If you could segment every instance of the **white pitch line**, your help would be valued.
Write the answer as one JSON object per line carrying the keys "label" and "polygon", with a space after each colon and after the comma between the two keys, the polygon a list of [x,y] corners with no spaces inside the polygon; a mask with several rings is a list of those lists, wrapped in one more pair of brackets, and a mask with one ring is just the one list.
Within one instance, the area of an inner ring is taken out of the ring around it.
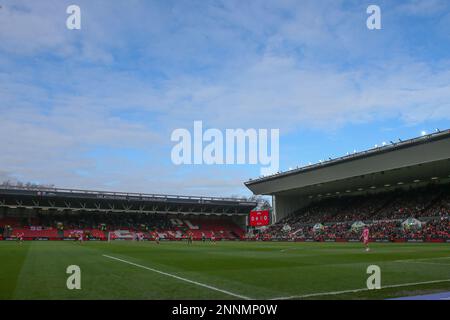
{"label": "white pitch line", "polygon": [[446,259],[450,259],[450,257],[437,257],[433,258],[426,258],[414,259],[410,259],[394,260],[397,261],[414,261],[431,260],[437,260]]}
{"label": "white pitch line", "polygon": [[[339,291],[328,292],[316,293],[301,295],[285,297],[283,297],[273,298],[269,300],[285,300],[299,298],[304,298],[320,296],[332,295],[336,295],[348,293],[354,293],[368,291],[375,291],[378,289],[373,289],[371,290],[367,288],[362,288],[360,289],[354,289]],[[403,287],[419,285],[426,284],[440,283],[445,282],[450,282],[450,279],[446,279],[442,280],[437,280],[421,282],[412,283],[408,283],[392,285],[388,285],[384,286],[380,289]]]}
{"label": "white pitch line", "polygon": [[426,260],[435,260],[450,259],[450,257],[436,257],[434,258],[430,258],[412,259],[395,260],[392,262],[401,263],[410,263],[421,264],[440,265],[444,265],[450,266],[449,264],[446,264],[433,262],[423,261]]}
{"label": "white pitch line", "polygon": [[432,265],[449,266],[450,268],[450,264],[442,263],[431,262],[423,261],[417,261],[407,260],[409,261],[401,260],[396,260],[392,262],[399,263],[416,264],[423,264]]}
{"label": "white pitch line", "polygon": [[225,290],[212,286],[195,281],[191,280],[178,276],[165,272],[155,269],[151,268],[141,265],[125,260],[111,256],[107,255],[102,255],[105,257],[125,263],[157,273],[170,277],[186,282],[199,286],[207,288],[216,291],[238,298],[246,300],[251,300],[253,299],[242,295],[236,294],[229,291]]}

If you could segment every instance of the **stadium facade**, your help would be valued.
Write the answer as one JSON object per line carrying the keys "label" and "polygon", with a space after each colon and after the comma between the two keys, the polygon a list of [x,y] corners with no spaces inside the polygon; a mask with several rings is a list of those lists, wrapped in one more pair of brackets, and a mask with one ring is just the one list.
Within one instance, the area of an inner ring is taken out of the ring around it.
{"label": "stadium facade", "polygon": [[291,214],[307,206],[312,202],[328,198],[333,198],[392,191],[398,189],[422,187],[432,184],[448,184],[450,180],[450,130],[445,130],[404,141],[392,142],[361,152],[351,154],[335,159],[330,160],[265,177],[250,180],[244,183],[254,194],[272,196],[272,223],[279,221]]}

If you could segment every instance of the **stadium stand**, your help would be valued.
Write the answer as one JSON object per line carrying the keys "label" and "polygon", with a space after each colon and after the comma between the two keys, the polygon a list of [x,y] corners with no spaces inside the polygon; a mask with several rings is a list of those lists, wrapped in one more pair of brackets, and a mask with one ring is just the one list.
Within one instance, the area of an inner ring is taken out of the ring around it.
{"label": "stadium stand", "polygon": [[218,239],[232,240],[241,238],[245,233],[245,224],[247,216],[258,203],[246,199],[179,196],[109,192],[48,188],[0,187],[0,236],[6,240],[12,240],[22,233],[25,240],[64,240],[77,239],[81,233],[88,240],[103,240],[112,239],[133,240],[140,239],[149,240],[157,238],[172,240],[181,240],[192,234],[195,240],[214,237]]}
{"label": "stadium stand", "polygon": [[[429,185],[424,187],[405,189],[397,189],[393,191],[359,195],[348,195],[326,199],[318,199],[257,234],[257,238],[263,240],[328,241],[359,241],[361,225],[369,225],[372,241],[446,241],[450,239],[450,185]],[[54,212],[46,212],[38,211],[34,214],[25,215],[16,210],[5,210],[0,219],[1,235],[4,239],[13,238],[23,233],[25,240],[42,239],[52,240],[77,239],[81,232],[88,240],[105,240],[112,239],[135,240],[139,234],[143,239],[150,240],[157,238],[171,240],[181,240],[192,234],[194,240],[214,237],[219,240],[255,239],[247,236],[244,228],[228,217],[210,215],[204,215],[122,212],[117,213],[72,211]],[[7,214],[13,212],[13,217]]]}
{"label": "stadium stand", "polygon": [[[372,240],[384,241],[417,240],[426,241],[450,239],[450,186],[430,186],[412,190],[398,190],[374,195],[354,196],[346,196],[314,202],[266,229],[262,235],[266,239],[300,239],[329,240],[333,239],[346,240],[357,240],[360,236],[360,229],[362,225],[368,225],[371,231]],[[363,223],[356,227],[355,222]],[[406,222],[411,220],[411,224]]]}
{"label": "stadium stand", "polygon": [[272,225],[261,232],[251,232],[249,236],[264,239],[308,241],[359,241],[362,227],[366,225],[371,229],[370,233],[373,241],[430,241],[449,242],[450,174],[450,130],[436,132],[405,140],[377,145],[373,148],[339,157],[281,172],[248,180],[245,184],[254,194],[271,196],[273,206],[271,216]]}

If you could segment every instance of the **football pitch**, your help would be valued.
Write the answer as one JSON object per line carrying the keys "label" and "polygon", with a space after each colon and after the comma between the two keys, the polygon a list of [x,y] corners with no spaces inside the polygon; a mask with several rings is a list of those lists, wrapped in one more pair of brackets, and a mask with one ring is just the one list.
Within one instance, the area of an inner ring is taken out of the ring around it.
{"label": "football pitch", "polygon": [[[98,242],[79,243],[58,241],[52,242],[39,241],[19,243],[4,241],[0,243],[0,299],[381,299],[450,291],[450,244],[406,244],[382,243],[371,244],[371,252],[365,252],[360,243],[298,243],[276,242],[219,242],[215,244],[198,242],[191,245],[181,242],[162,242],[159,246],[153,242],[132,242],[118,241],[110,243]],[[66,283],[69,276],[65,271],[69,265],[79,266],[81,271],[81,290],[68,290]],[[367,267],[375,264],[381,268],[381,289],[368,290],[366,284],[368,276]]]}

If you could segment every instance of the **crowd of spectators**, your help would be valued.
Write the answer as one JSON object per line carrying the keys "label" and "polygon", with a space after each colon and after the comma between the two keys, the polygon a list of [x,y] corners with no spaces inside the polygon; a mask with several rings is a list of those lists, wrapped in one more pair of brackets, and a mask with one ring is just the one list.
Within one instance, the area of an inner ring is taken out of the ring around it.
{"label": "crowd of spectators", "polygon": [[[375,221],[367,224],[370,230],[370,238],[375,239],[394,241],[398,239],[421,239],[425,240],[434,239],[450,239],[450,220],[447,216],[437,219],[431,219],[423,223],[419,226],[405,227],[400,220],[393,220]],[[288,239],[313,239],[317,240],[332,239],[351,239],[358,240],[361,235],[361,228],[353,228],[351,223],[345,222],[343,223],[335,223],[323,225],[321,228],[315,228],[312,226],[303,226],[293,231],[287,231],[280,229],[270,228],[263,233],[263,237],[269,239],[275,238]]]}
{"label": "crowd of spectators", "polygon": [[[361,233],[360,229],[354,227],[354,223],[358,221],[369,226],[371,237],[375,239],[395,240],[400,239],[450,239],[450,194],[449,189],[432,187],[412,190],[405,190],[387,193],[359,196],[350,196],[326,199],[314,202],[265,230],[261,236],[268,238],[301,238],[326,239],[358,239]],[[405,220],[411,218],[417,219],[418,225],[411,226],[402,224]]]}

